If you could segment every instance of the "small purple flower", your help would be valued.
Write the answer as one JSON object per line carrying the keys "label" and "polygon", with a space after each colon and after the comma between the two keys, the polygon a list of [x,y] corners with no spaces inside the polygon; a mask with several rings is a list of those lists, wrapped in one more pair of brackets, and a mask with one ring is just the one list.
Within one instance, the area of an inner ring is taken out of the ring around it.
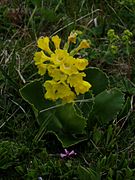
{"label": "small purple flower", "polygon": [[74,155],[75,155],[77,154],[73,151],[75,150],[69,151],[66,149],[64,149],[64,152],[66,153],[60,153],[60,156],[61,158],[70,157]]}

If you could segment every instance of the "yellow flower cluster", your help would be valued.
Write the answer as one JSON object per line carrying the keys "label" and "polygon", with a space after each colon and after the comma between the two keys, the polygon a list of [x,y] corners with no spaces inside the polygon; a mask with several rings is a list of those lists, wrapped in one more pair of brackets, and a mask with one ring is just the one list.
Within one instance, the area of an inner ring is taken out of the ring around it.
{"label": "yellow flower cluster", "polygon": [[[69,37],[68,36],[67,48],[62,49],[60,48],[61,40],[57,35],[52,37],[51,40],[53,43],[55,47],[55,51],[54,52],[50,49],[49,44],[50,40],[49,37],[43,37],[38,39],[37,43],[38,47],[42,50],[40,52],[36,52],[34,56],[35,65],[36,65],[38,69],[38,73],[42,76],[47,72],[50,77],[53,79],[51,80],[46,80],[44,84],[45,90],[46,88],[45,98],[51,100],[55,101],[59,99],[60,99],[64,102],[68,103],[73,102],[77,95],[82,94],[90,90],[91,84],[86,81],[82,80],[86,75],[83,71],[86,67],[88,65],[88,61],[85,59],[75,58],[69,53],[68,52],[68,48],[70,43],[76,43],[76,39],[77,33],[75,34],[71,33]],[[78,47],[71,51],[73,55],[73,51],[76,52],[83,48],[89,48],[90,46],[87,40],[82,40]]]}

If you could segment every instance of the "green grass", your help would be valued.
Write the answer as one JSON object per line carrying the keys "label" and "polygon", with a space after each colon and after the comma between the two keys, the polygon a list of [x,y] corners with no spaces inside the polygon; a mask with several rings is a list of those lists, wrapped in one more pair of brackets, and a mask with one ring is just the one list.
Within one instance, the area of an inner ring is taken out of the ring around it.
{"label": "green grass", "polygon": [[[67,179],[94,180],[104,179],[111,180],[135,180],[135,115],[134,111],[135,75],[134,71],[135,67],[135,60],[134,56],[135,50],[135,26],[134,22],[135,12],[135,2],[125,1],[93,1],[85,0],[81,1],[59,0],[44,1],[40,0],[24,0],[26,1],[13,0],[12,3],[1,1],[0,10],[0,180],[35,180],[39,177],[50,180],[56,179],[69,180]],[[88,140],[80,143],[69,148],[69,150],[74,149],[77,155],[71,158],[60,159],[60,154],[63,150],[62,145],[53,134],[45,134],[35,142],[34,139],[39,133],[39,125],[31,107],[28,103],[23,100],[18,90],[32,80],[41,77],[37,74],[37,70],[33,62],[33,56],[36,51],[36,41],[39,36],[46,35],[59,34],[64,40],[72,29],[77,29],[82,30],[84,38],[91,40],[92,44],[91,49],[86,52],[86,56],[90,61],[90,66],[97,67],[106,72],[110,79],[110,86],[120,88],[125,94],[125,98],[127,102],[121,113],[110,122],[102,124],[95,121],[88,130]],[[129,48],[129,53],[126,53],[126,47],[120,42],[116,43],[119,48],[118,53],[114,55],[109,50],[109,41],[107,35],[108,30],[113,28],[120,37],[125,29],[129,29],[133,34]],[[97,26],[94,25],[97,20]]]}

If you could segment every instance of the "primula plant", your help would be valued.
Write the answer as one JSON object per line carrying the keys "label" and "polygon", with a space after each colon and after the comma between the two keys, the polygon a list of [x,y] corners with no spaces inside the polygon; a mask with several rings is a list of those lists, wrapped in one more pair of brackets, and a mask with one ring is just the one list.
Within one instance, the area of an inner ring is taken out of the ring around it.
{"label": "primula plant", "polygon": [[63,102],[68,103],[73,102],[77,95],[86,93],[90,89],[91,85],[89,82],[83,80],[83,79],[86,75],[83,71],[86,67],[88,64],[88,60],[79,58],[75,58],[74,59],[73,54],[75,55],[77,52],[83,48],[89,48],[90,46],[87,40],[82,40],[78,47],[73,50],[70,52],[68,52],[68,48],[71,42],[72,43],[76,43],[76,39],[77,33],[72,34],[72,32],[70,36],[69,35],[68,41],[62,50],[60,47],[61,40],[57,35],[52,37],[51,39],[54,44],[55,48],[54,52],[50,49],[49,44],[49,37],[44,37],[39,39],[37,43],[39,48],[42,50],[40,51],[35,53],[34,60],[36,65],[38,69],[38,73],[42,76],[47,74],[46,73],[53,79],[49,80],[46,80],[44,84],[45,90],[46,88],[45,99],[51,100],[55,101],[59,99],[61,99]]}
{"label": "primula plant", "polygon": [[91,129],[95,122],[103,123],[107,123],[111,121],[119,113],[122,108],[124,101],[124,97],[123,93],[119,90],[115,88],[110,89],[109,83],[109,79],[106,74],[99,69],[93,67],[89,67],[90,61],[84,58],[80,58],[83,52],[88,48],[92,48],[91,45],[90,40],[82,39],[80,31],[72,31],[69,36],[66,43],[62,46],[63,43],[60,37],[57,35],[50,38],[46,36],[38,39],[37,45],[40,50],[34,54],[34,62],[38,70],[38,74],[42,77],[31,82],[22,88],[20,92],[22,96],[33,108],[36,117],[39,124],[39,131],[35,137],[34,141],[38,141],[46,133],[54,133],[62,144],[63,147],[67,147],[75,144],[82,141],[86,140],[88,138],[87,131],[91,130]]}

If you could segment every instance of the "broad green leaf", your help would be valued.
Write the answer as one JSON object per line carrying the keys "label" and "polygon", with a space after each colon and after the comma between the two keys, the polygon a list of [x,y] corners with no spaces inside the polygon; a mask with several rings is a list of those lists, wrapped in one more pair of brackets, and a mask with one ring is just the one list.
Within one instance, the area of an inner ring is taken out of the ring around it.
{"label": "broad green leaf", "polygon": [[21,89],[20,88],[20,93],[24,100],[26,101],[39,111],[43,110],[44,109],[48,108],[54,105],[55,104],[50,101],[46,100],[45,101],[43,87],[40,79],[38,80],[36,80],[31,82],[26,85]]}
{"label": "broad green leaf", "polygon": [[75,109],[72,103],[68,104],[63,105],[65,106],[59,107],[56,111],[56,116],[59,120],[63,127],[63,129],[66,133],[67,132],[73,133],[80,134],[84,132],[84,129],[86,125],[86,119],[83,117],[77,114]]}
{"label": "broad green leaf", "polygon": [[52,114],[52,118],[49,122],[47,127],[48,131],[53,132],[61,142],[63,146],[63,147],[67,147],[72,145],[77,144],[77,143],[87,139],[86,135],[83,134],[85,134],[86,120],[85,118],[77,114],[75,109],[73,105],[74,104],[65,104],[65,105],[56,109],[54,114]]}
{"label": "broad green leaf", "polygon": [[97,68],[91,67],[89,68],[88,68],[85,70],[86,76],[85,80],[89,82],[92,86],[91,90],[94,92],[92,93],[96,95],[102,92],[103,91],[108,88],[109,84],[109,80],[107,76],[104,72]]}
{"label": "broad green leaf", "polygon": [[56,135],[57,138],[61,143],[64,149],[66,147],[72,146],[81,142],[85,140],[87,140],[87,136],[86,135],[76,136],[73,134],[74,135],[66,133],[65,133],[61,131],[56,133],[54,132],[56,131],[49,131]]}
{"label": "broad green leaf", "polygon": [[101,122],[103,122],[101,123],[107,122],[111,120],[115,117],[116,117],[118,113],[119,113],[122,108],[124,101],[124,94],[119,90],[115,88],[112,89],[103,91],[102,93],[98,94],[95,98],[95,103],[93,109],[93,113],[96,118]]}
{"label": "broad green leaf", "polygon": [[[28,103],[32,105],[35,110],[36,108],[36,112],[35,114],[39,122],[40,126],[39,130],[34,139],[34,141],[37,141],[41,139],[45,133],[52,132],[56,135],[61,142],[64,147],[70,146],[79,142],[86,139],[86,135],[84,138],[86,123],[86,119],[78,114],[75,109],[73,105],[74,104],[68,104],[62,105],[58,107],[53,105],[55,104],[50,101],[48,101],[44,99],[44,93],[43,89],[42,84],[39,79],[32,82],[23,87],[20,91],[20,92],[22,96]],[[80,136],[79,138],[76,136]]]}
{"label": "broad green leaf", "polygon": [[84,117],[87,118],[89,117],[89,115],[91,112],[93,108],[94,100],[93,94],[89,91],[90,92],[86,92],[83,96],[82,94],[81,98],[79,102],[76,102],[78,110],[79,108],[81,112]]}

